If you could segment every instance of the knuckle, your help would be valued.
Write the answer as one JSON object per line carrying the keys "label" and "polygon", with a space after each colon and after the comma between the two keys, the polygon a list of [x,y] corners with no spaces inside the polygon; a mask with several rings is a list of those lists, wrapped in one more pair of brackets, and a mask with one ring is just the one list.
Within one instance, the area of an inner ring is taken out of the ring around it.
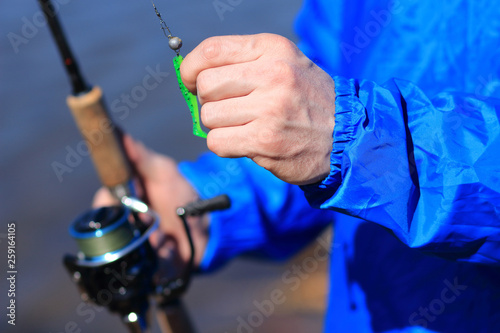
{"label": "knuckle", "polygon": [[286,38],[280,35],[271,33],[263,33],[258,35],[263,42],[264,40],[264,42],[274,46],[278,46],[281,44],[285,44],[290,41]]}
{"label": "knuckle", "polygon": [[294,43],[288,39],[282,36],[274,34],[268,34],[267,37],[270,44],[281,53],[288,56],[293,56],[297,54],[298,49]]}
{"label": "knuckle", "polygon": [[220,38],[216,37],[212,37],[205,40],[200,44],[201,50],[201,55],[205,60],[209,61],[217,57],[222,53],[223,49],[223,42]]}
{"label": "knuckle", "polygon": [[273,105],[273,110],[276,114],[281,115],[282,111],[288,106],[288,95],[286,92],[282,91],[278,91],[275,95],[273,101],[274,107]]}
{"label": "knuckle", "polygon": [[[295,104],[295,100],[296,98],[293,93],[288,89],[279,89],[274,92],[273,99],[270,104],[267,108],[267,116],[272,118],[277,124],[272,125],[275,126],[284,126],[284,123],[290,120],[290,119],[298,116],[297,111],[297,107]],[[282,86],[285,84],[281,81],[280,85]],[[280,130],[277,127],[276,130]]]}
{"label": "knuckle", "polygon": [[272,144],[276,139],[276,133],[270,128],[265,128],[260,131],[259,132],[257,137],[258,141],[257,143],[259,147],[260,148],[267,151],[269,148],[268,146]]}
{"label": "knuckle", "polygon": [[269,157],[274,157],[280,154],[281,140],[280,131],[280,125],[273,122],[269,122],[268,125],[260,130],[255,138],[256,139],[254,143],[255,147]]}
{"label": "knuckle", "polygon": [[274,60],[272,68],[270,72],[271,78],[271,83],[274,85],[292,85],[296,83],[297,77],[294,67],[289,62],[279,59],[281,60]]}

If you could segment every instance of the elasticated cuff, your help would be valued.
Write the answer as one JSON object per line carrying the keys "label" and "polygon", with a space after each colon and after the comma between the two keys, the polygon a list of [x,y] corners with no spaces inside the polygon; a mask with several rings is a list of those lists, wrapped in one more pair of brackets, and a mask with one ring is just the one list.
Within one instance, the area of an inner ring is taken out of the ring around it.
{"label": "elasticated cuff", "polygon": [[358,122],[354,120],[360,113],[364,113],[364,107],[358,97],[358,85],[357,80],[340,77],[334,77],[336,97],[335,100],[335,124],[333,134],[333,140],[332,151],[330,157],[330,173],[325,179],[317,183],[301,186],[310,205],[316,208],[320,208],[321,204],[326,200],[331,197],[342,183],[342,164],[349,161],[343,161],[343,154],[346,147],[354,138]]}

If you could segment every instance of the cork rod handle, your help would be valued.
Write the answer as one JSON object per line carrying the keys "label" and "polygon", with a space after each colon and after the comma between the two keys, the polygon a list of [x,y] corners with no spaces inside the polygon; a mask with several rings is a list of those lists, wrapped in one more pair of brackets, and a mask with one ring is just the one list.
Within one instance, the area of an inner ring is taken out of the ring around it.
{"label": "cork rod handle", "polygon": [[104,105],[102,90],[98,87],[94,87],[87,93],[76,96],[69,96],[67,99],[67,104],[70,108],[77,125],[88,146],[94,164],[102,184],[110,188],[127,183],[131,177],[131,168],[124,151],[121,139],[118,131],[108,114]]}

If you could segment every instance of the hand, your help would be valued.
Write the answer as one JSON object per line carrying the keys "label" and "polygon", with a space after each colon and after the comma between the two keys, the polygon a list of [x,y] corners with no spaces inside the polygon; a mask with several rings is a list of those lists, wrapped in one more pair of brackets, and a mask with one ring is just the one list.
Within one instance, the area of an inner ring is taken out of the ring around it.
{"label": "hand", "polygon": [[197,94],[201,105],[201,119],[204,125],[211,130],[208,135],[207,142],[209,149],[221,157],[248,157],[286,182],[302,185],[316,182],[324,178],[329,172],[334,122],[335,92],[332,78],[301,53],[292,42],[281,36],[268,34],[259,35],[215,37],[205,40],[185,57],[180,69],[183,81],[188,89]]}
{"label": "hand", "polygon": [[[195,201],[198,197],[196,192],[183,176],[179,172],[176,164],[171,158],[156,153],[146,148],[143,144],[135,142],[130,136],[124,136],[124,145],[129,158],[136,170],[146,193],[138,196],[149,199],[148,206],[157,212],[160,217],[160,228],[150,237],[150,241],[160,257],[160,266],[157,283],[161,283],[163,279],[179,276],[185,267],[190,255],[189,245],[182,222],[176,213],[176,209],[190,202]],[[195,246],[195,266],[200,263],[208,239],[207,232],[208,217],[206,215],[201,217],[189,217],[188,221]],[[106,188],[101,188],[94,197],[93,207],[118,204]]]}

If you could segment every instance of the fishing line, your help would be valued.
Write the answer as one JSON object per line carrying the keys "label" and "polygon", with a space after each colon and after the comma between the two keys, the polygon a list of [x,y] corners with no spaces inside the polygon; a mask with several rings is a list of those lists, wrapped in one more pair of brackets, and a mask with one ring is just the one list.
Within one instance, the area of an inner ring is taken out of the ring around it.
{"label": "fishing line", "polygon": [[161,28],[163,32],[169,41],[169,47],[176,52],[176,56],[173,59],[174,68],[176,73],[178,84],[181,91],[191,114],[193,125],[193,134],[200,137],[205,138],[207,137],[207,133],[203,131],[200,124],[200,120],[198,104],[196,96],[191,93],[186,87],[182,81],[180,71],[180,66],[184,58],[180,54],[180,49],[182,46],[182,41],[179,37],[173,36],[170,29],[165,22],[162,17],[153,1],[151,0],[154,9],[156,14],[160,21]]}

